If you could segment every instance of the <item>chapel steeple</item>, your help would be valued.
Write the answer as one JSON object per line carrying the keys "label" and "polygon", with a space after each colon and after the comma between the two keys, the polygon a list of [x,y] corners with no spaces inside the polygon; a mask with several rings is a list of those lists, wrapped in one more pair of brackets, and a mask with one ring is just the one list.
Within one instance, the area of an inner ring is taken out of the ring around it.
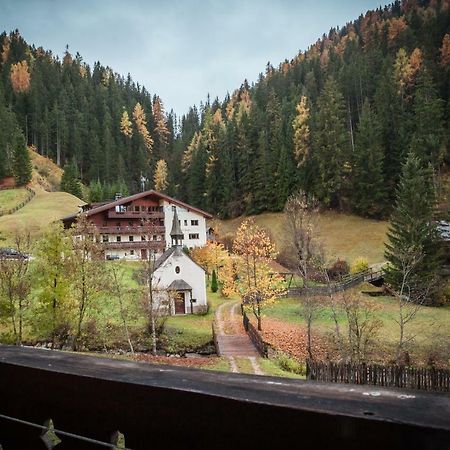
{"label": "chapel steeple", "polygon": [[182,246],[182,241],[184,236],[181,230],[180,223],[179,221],[177,212],[176,207],[173,207],[174,211],[172,226],[171,233],[170,233],[172,241],[172,246]]}

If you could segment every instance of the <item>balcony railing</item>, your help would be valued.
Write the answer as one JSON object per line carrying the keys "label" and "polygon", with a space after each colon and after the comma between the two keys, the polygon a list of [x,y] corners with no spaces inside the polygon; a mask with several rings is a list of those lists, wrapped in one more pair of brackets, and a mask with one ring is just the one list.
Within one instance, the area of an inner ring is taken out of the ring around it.
{"label": "balcony railing", "polygon": [[112,242],[101,242],[107,249],[145,249],[143,248],[160,249],[165,248],[165,240],[159,241],[126,241],[116,242],[118,241]]}
{"label": "balcony railing", "polygon": [[160,234],[165,234],[165,226],[150,226],[149,227],[143,226],[106,226],[98,227],[98,232],[101,234],[124,234],[137,235]]}
{"label": "balcony railing", "polygon": [[163,219],[165,216],[163,211],[138,211],[126,210],[122,212],[117,211],[113,210],[108,210],[108,218],[120,218],[127,219],[131,218],[154,219]]}
{"label": "balcony railing", "polygon": [[[373,450],[388,449],[446,449],[450,440],[450,395],[359,385],[340,385],[318,382],[208,371],[101,358],[55,351],[0,345],[0,444],[6,450],[43,448],[39,430],[29,424],[48,425],[51,418],[55,434],[62,442],[58,449],[101,449],[100,444],[88,443],[86,438],[103,443],[111,442],[111,433],[119,431],[125,436],[125,447],[132,449],[267,449],[293,448],[292,442],[299,442],[296,447],[318,449]],[[58,435],[58,429],[66,433]],[[82,441],[75,436],[84,436]]]}

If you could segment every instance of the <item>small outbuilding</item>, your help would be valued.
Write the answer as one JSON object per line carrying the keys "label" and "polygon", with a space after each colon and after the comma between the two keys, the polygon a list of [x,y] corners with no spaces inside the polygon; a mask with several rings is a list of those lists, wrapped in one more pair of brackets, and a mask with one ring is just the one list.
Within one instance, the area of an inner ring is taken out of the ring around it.
{"label": "small outbuilding", "polygon": [[186,314],[203,313],[207,311],[205,270],[194,261],[189,255],[184,252],[182,247],[183,237],[176,209],[174,211],[171,234],[172,245],[156,260],[152,283],[160,303],[168,304],[170,309],[169,314]]}

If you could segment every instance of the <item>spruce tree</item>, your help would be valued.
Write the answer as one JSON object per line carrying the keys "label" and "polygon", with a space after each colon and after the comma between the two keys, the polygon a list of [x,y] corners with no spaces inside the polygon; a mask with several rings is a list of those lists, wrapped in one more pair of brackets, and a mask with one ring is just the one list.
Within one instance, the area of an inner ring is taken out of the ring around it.
{"label": "spruce tree", "polygon": [[[419,288],[424,289],[432,286],[436,280],[440,266],[439,237],[433,219],[435,200],[434,188],[432,182],[432,169],[424,166],[420,159],[412,153],[410,153],[403,167],[402,174],[397,191],[395,208],[391,216],[385,253],[385,257],[389,264],[385,272],[385,279],[397,292],[406,290],[401,288],[405,278],[406,271],[409,271],[408,278],[408,289],[412,292]],[[433,296],[431,288],[428,297]]]}
{"label": "spruce tree", "polygon": [[359,126],[355,136],[355,145],[353,175],[353,184],[352,199],[353,209],[358,213],[364,216],[378,218],[382,217],[385,206],[385,187],[383,173],[383,151],[381,143],[381,128],[376,114],[371,108],[367,99],[363,106]]}
{"label": "spruce tree", "polygon": [[61,190],[69,193],[79,198],[83,197],[82,196],[81,186],[78,179],[76,165],[70,164],[65,166],[63,175],[61,181]]}
{"label": "spruce tree", "polygon": [[13,171],[17,186],[22,186],[27,184],[31,181],[32,175],[32,166],[29,151],[26,145],[25,139],[23,135],[20,131],[16,131],[14,138],[14,145],[13,149],[14,153],[13,167]]}
{"label": "spruce tree", "polygon": [[213,269],[211,281],[211,291],[214,293],[216,293],[218,289],[218,284],[217,277],[215,269]]}

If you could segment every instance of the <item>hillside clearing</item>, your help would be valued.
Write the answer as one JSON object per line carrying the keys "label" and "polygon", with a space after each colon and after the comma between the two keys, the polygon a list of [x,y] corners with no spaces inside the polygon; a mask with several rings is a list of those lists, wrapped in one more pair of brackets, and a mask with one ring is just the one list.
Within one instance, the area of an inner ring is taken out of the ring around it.
{"label": "hillside clearing", "polygon": [[[362,218],[355,215],[327,211],[320,213],[318,227],[319,236],[323,244],[327,260],[332,261],[338,258],[346,260],[350,263],[360,256],[366,258],[370,265],[384,261],[384,243],[387,231],[388,223],[384,221],[379,221]],[[256,223],[269,231],[280,251],[289,244],[285,231],[284,213],[266,213],[256,216],[250,216]],[[240,217],[218,222],[218,231],[221,237],[233,237],[238,227],[248,217]]]}
{"label": "hillside clearing", "polygon": [[11,209],[15,207],[24,201],[29,195],[28,191],[24,188],[18,188],[15,189],[0,190],[0,212]]}

